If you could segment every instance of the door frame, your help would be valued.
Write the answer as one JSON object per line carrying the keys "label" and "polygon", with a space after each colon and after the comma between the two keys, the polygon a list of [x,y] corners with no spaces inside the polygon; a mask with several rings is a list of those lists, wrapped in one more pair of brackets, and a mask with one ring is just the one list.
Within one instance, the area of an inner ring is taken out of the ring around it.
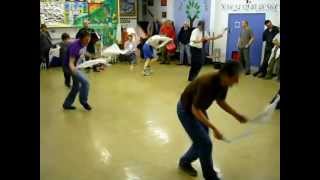
{"label": "door frame", "polygon": [[[244,12],[246,13],[228,13],[228,19],[227,24],[229,29],[229,24],[230,16],[233,15],[258,15],[256,14],[264,15],[264,16],[266,20],[266,13],[250,13]],[[226,49],[225,58],[226,62],[230,60],[229,58],[228,60],[228,54],[229,38],[229,31],[228,29],[228,34],[227,38]],[[263,55],[264,54],[262,50],[260,57],[261,55],[261,59]],[[261,47],[263,51],[263,41],[262,43],[262,46]]]}

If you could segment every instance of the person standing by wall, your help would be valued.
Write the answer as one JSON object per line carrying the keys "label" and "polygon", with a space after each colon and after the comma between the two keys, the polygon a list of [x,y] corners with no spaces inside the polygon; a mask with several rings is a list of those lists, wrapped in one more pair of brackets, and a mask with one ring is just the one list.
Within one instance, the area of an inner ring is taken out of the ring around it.
{"label": "person standing by wall", "polygon": [[60,47],[60,54],[59,52],[61,63],[62,61],[62,65],[64,76],[65,81],[64,82],[65,86],[69,87],[70,89],[71,85],[71,76],[68,72],[67,68],[63,64],[64,59],[66,58],[68,46],[70,45],[70,38],[69,34],[65,33],[64,32],[61,36],[62,41],[59,43],[58,44]]}
{"label": "person standing by wall", "polygon": [[50,48],[54,47],[53,46],[52,41],[52,39],[48,30],[47,26],[45,24],[41,24],[40,29],[40,64],[45,61],[46,67],[49,67],[49,54]]}
{"label": "person standing by wall", "polygon": [[224,36],[221,34],[215,37],[209,37],[207,32],[205,30],[205,22],[203,21],[199,21],[197,28],[194,29],[191,34],[190,41],[189,46],[190,44],[191,56],[191,67],[189,72],[188,81],[193,81],[197,76],[201,69],[204,62],[203,48],[203,44],[207,41],[219,39],[220,38]]}
{"label": "person standing by wall", "polygon": [[245,69],[246,71],[246,75],[248,75],[251,73],[250,68],[250,48],[252,44],[254,41],[254,36],[253,32],[249,26],[248,21],[244,20],[243,22],[242,20],[242,28],[240,32],[240,36],[238,40],[238,45],[237,45],[240,51],[240,61]]}
{"label": "person standing by wall", "polygon": [[228,88],[234,84],[238,83],[241,71],[241,67],[240,63],[233,61],[226,63],[218,73],[215,72],[204,75],[196,79],[187,86],[183,92],[177,105],[177,114],[181,124],[192,141],[192,145],[184,155],[180,159],[179,164],[179,168],[191,176],[197,176],[197,171],[190,165],[199,157],[203,176],[207,180],[219,180],[218,176],[213,167],[212,150],[213,146],[209,136],[209,129],[213,129],[213,136],[219,140],[223,140],[224,138],[220,131],[210,121],[206,111],[216,99],[218,105],[225,111],[232,115],[234,117],[241,123],[247,122],[247,118],[234,110],[225,100],[227,96]]}
{"label": "person standing by wall", "polygon": [[263,41],[265,41],[266,42],[265,47],[264,57],[263,62],[261,66],[257,72],[253,74],[255,76],[260,75],[257,77],[262,77],[262,78],[266,76],[268,64],[269,58],[270,60],[271,51],[274,46],[273,42],[272,42],[274,37],[279,33],[279,27],[273,25],[271,21],[270,20],[266,20],[265,23],[266,28],[263,34]]}
{"label": "person standing by wall", "polygon": [[171,38],[173,41],[171,43],[173,46],[174,47],[170,49],[166,46],[162,48],[161,49],[161,53],[160,60],[161,58],[160,64],[170,64],[170,57],[175,53],[176,49],[175,41],[176,39],[176,35],[175,30],[171,21],[169,20],[165,20],[165,21],[161,27],[160,30],[160,35],[165,35],[167,37]]}
{"label": "person standing by wall", "polygon": [[183,65],[184,59],[184,55],[186,52],[187,56],[188,65],[191,65],[191,55],[189,43],[190,43],[190,39],[192,31],[191,27],[190,26],[189,21],[185,21],[183,26],[180,30],[179,35],[178,33],[178,37],[180,52],[180,61],[178,65]]}
{"label": "person standing by wall", "polygon": [[84,59],[85,54],[86,52],[86,48],[88,44],[90,41],[90,33],[87,31],[83,31],[79,32],[79,39],[76,40],[69,45],[67,51],[63,64],[66,68],[68,73],[71,75],[73,83],[72,88],[65,100],[63,104],[63,108],[66,110],[72,110],[76,109],[76,107],[72,106],[76,97],[77,94],[80,90],[80,94],[79,97],[80,103],[86,110],[90,110],[92,109],[90,105],[88,104],[89,82],[83,73],[83,72],[76,68],[77,64]]}
{"label": "person standing by wall", "polygon": [[152,17],[154,18],[148,23],[147,30],[148,35],[151,36],[158,34],[159,34],[160,30],[160,26],[161,26],[159,21],[156,17]]}
{"label": "person standing by wall", "polygon": [[90,33],[94,33],[95,32],[94,29],[93,29],[89,27],[90,25],[90,21],[88,20],[84,20],[83,23],[83,27],[78,31],[76,35],[76,39],[79,39],[80,32],[82,31],[86,31]]}

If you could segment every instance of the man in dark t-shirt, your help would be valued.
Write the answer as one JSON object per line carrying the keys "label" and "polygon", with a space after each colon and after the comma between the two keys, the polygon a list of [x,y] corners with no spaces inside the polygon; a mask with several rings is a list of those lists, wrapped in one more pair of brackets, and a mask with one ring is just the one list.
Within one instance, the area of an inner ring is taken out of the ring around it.
{"label": "man in dark t-shirt", "polygon": [[241,123],[247,122],[247,118],[237,112],[226,103],[225,101],[229,87],[238,82],[241,69],[241,64],[237,62],[232,61],[226,63],[218,73],[210,73],[202,76],[193,81],[187,86],[182,94],[177,106],[177,112],[179,120],[192,141],[192,145],[186,153],[181,158],[179,164],[180,169],[192,176],[197,176],[197,171],[190,164],[199,158],[204,178],[207,180],[219,180],[216,173],[213,168],[212,153],[212,143],[209,136],[209,128],[213,130],[214,137],[220,140],[224,140],[223,136],[215,126],[210,122],[206,111],[215,100],[220,107],[233,116]]}
{"label": "man in dark t-shirt", "polygon": [[279,33],[279,27],[276,26],[272,24],[273,23],[269,20],[266,20],[265,23],[266,28],[263,34],[263,41],[265,41],[266,42],[264,56],[263,61],[261,66],[257,72],[252,75],[256,76],[259,75],[259,77],[265,77],[267,73],[268,63],[272,50],[274,46],[273,42],[273,38]]}

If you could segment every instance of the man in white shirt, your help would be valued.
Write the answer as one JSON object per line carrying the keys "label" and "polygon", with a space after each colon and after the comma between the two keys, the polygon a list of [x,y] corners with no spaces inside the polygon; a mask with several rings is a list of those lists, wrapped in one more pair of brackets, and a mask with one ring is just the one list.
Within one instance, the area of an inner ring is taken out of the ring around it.
{"label": "man in white shirt", "polygon": [[143,53],[145,62],[144,66],[144,70],[143,72],[144,76],[150,76],[152,71],[151,70],[151,62],[154,58],[154,50],[156,50],[164,46],[170,42],[172,41],[172,39],[165,36],[159,35],[155,35],[153,36],[152,36],[147,40],[143,46]]}
{"label": "man in white shirt", "polygon": [[203,50],[202,49],[205,42],[206,44],[206,41],[219,39],[220,38],[222,37],[222,34],[221,34],[216,37],[209,37],[207,32],[205,32],[205,25],[204,21],[199,21],[197,28],[195,28],[192,32],[190,39],[190,43],[191,57],[191,67],[189,72],[188,81],[193,81],[197,76],[201,69],[202,65],[204,62]]}

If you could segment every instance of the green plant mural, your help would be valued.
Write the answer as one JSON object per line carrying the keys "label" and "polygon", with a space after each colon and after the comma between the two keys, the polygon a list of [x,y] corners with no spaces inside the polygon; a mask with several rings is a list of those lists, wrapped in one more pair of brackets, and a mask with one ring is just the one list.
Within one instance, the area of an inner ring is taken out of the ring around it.
{"label": "green plant mural", "polygon": [[193,27],[193,24],[194,20],[199,18],[200,12],[200,6],[198,1],[196,0],[188,0],[186,7],[186,12],[187,16],[190,21],[190,23]]}
{"label": "green plant mural", "polygon": [[101,35],[102,39],[103,45],[107,46],[113,44],[116,40],[116,36],[118,20],[118,8],[117,0],[105,0],[100,8],[95,9],[95,10],[88,15],[79,16],[75,19],[74,24],[75,25],[81,27],[84,20],[87,19],[89,20],[92,28],[94,29]]}

